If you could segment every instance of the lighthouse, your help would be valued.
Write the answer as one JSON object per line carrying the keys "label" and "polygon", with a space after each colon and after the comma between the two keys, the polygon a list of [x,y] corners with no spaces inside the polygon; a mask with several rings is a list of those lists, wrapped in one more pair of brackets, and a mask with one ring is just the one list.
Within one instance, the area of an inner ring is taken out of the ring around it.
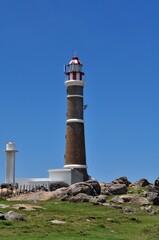
{"label": "lighthouse", "polygon": [[11,141],[6,144],[6,150],[3,151],[6,152],[6,172],[5,183],[14,184],[15,184],[15,152],[16,154],[17,150],[15,150],[15,144]]}
{"label": "lighthouse", "polygon": [[85,84],[84,80],[83,79],[84,73],[82,70],[82,65],[78,57],[74,55],[72,59],[69,63],[65,69],[65,73],[67,77],[65,84],[67,88],[67,103],[66,126],[66,141],[65,160],[64,169],[74,169],[83,174],[83,179],[84,181],[88,180],[87,168],[86,161],[85,138],[84,129],[84,104],[83,91]]}

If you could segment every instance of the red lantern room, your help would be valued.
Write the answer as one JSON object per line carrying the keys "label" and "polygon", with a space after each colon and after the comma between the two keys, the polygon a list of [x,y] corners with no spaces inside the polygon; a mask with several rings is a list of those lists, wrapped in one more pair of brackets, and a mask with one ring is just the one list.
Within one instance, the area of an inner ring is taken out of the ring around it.
{"label": "red lantern room", "polygon": [[66,73],[67,77],[68,75],[68,80],[82,80],[82,76],[85,74],[82,72],[82,66],[83,66],[77,56],[74,56],[68,65],[68,71]]}

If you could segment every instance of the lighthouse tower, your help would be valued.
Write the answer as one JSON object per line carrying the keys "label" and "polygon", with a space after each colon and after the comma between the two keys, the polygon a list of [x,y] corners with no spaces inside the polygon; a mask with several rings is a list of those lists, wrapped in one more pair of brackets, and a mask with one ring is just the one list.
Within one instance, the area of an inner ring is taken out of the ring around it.
{"label": "lighthouse tower", "polygon": [[67,109],[66,132],[66,144],[65,159],[65,163],[64,168],[67,169],[74,169],[82,173],[83,173],[83,179],[84,181],[88,180],[87,168],[86,163],[85,141],[84,132],[84,118],[83,113],[84,109],[83,98],[83,90],[85,83],[83,80],[82,64],[77,56],[74,56],[70,62],[65,70],[65,74],[67,75],[67,79],[65,82],[65,84],[67,88]]}
{"label": "lighthouse tower", "polygon": [[15,150],[15,144],[11,141],[6,144],[6,150],[3,151],[6,152],[6,172],[5,183],[14,184],[15,184],[15,152],[16,154],[17,150]]}

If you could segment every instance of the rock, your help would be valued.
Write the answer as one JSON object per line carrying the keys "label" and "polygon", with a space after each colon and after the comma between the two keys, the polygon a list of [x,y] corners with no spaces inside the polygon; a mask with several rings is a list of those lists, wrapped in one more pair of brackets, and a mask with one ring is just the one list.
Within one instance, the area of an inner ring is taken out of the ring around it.
{"label": "rock", "polygon": [[101,194],[103,195],[107,195],[108,196],[112,194],[109,192],[109,187],[107,186],[103,187],[101,190]]}
{"label": "rock", "polygon": [[124,202],[124,201],[120,196],[116,196],[112,198],[111,201],[118,204],[123,204]]}
{"label": "rock", "polygon": [[88,195],[84,193],[80,193],[75,196],[70,197],[69,200],[71,202],[77,203],[78,202],[89,202],[92,197],[93,196]]}
{"label": "rock", "polygon": [[111,206],[111,204],[106,202],[107,203],[103,203],[102,206],[109,207]]}
{"label": "rock", "polygon": [[93,198],[97,200],[97,202],[101,203],[105,203],[106,201],[106,196],[101,194],[101,195],[95,197]]}
{"label": "rock", "polygon": [[59,198],[60,199],[64,197],[68,196],[68,188],[66,187],[62,187],[64,188],[60,188],[52,192],[52,194],[51,198]]}
{"label": "rock", "polygon": [[127,177],[121,177],[119,178],[114,181],[113,182],[113,183],[118,184],[124,184],[128,187],[131,183],[128,179]]}
{"label": "rock", "polygon": [[124,184],[114,184],[109,187],[109,192],[112,194],[116,195],[121,194],[125,194],[127,191],[127,186]]}
{"label": "rock", "polygon": [[80,193],[84,193],[88,195],[94,195],[94,191],[93,187],[89,184],[85,182],[80,182],[78,183],[72,184],[68,189],[68,194],[71,195],[75,196],[76,195]]}
{"label": "rock", "polygon": [[149,205],[149,202],[147,198],[139,196],[136,196],[129,202],[133,204],[138,204],[142,206]]}
{"label": "rock", "polygon": [[123,202],[130,202],[134,197],[134,195],[132,194],[127,194],[119,196],[125,201]]}
{"label": "rock", "polygon": [[108,207],[116,209],[122,209],[122,207],[118,205],[114,204],[112,204]]}
{"label": "rock", "polygon": [[159,187],[159,178],[157,178],[154,183],[154,186]]}
{"label": "rock", "polygon": [[107,184],[108,183],[102,182],[98,181],[100,182],[98,182],[102,190],[102,188],[104,188]]}
{"label": "rock", "polygon": [[4,204],[0,204],[0,208],[4,209],[9,207],[9,205]]}
{"label": "rock", "polygon": [[55,182],[51,182],[49,185],[50,191],[56,191],[54,190],[61,188],[70,186],[68,184],[61,181],[57,181]]}
{"label": "rock", "polygon": [[56,220],[52,220],[51,223],[56,224],[60,224],[58,225],[65,224],[67,223],[64,221]]}
{"label": "rock", "polygon": [[0,212],[0,220],[5,220],[5,216],[3,212]]}
{"label": "rock", "polygon": [[107,221],[112,222],[116,222],[111,218],[107,218]]}
{"label": "rock", "polygon": [[155,192],[148,192],[147,191],[146,196],[149,201],[152,201],[159,195]]}
{"label": "rock", "polygon": [[131,214],[135,213],[135,209],[130,206],[127,206],[123,207],[123,213],[126,214]]}
{"label": "rock", "polygon": [[11,196],[13,192],[11,189],[7,188],[2,188],[1,191],[1,196]]}
{"label": "rock", "polygon": [[99,205],[105,203],[106,201],[106,196],[104,195],[101,195],[97,196],[90,198],[89,202],[95,205]]}
{"label": "rock", "polygon": [[133,217],[129,219],[132,221],[141,222],[137,219],[139,218]]}
{"label": "rock", "polygon": [[43,210],[46,209],[40,206],[27,204],[15,204],[10,207],[16,209],[21,210],[32,211],[37,210],[41,210],[39,209]]}
{"label": "rock", "polygon": [[159,194],[159,187],[155,186],[151,184],[147,186],[146,187],[149,192],[154,192]]}
{"label": "rock", "polygon": [[159,197],[157,197],[153,199],[153,204],[158,206],[159,204]]}
{"label": "rock", "polygon": [[139,180],[134,184],[141,187],[144,187],[150,184],[148,180],[144,178],[143,178]]}
{"label": "rock", "polygon": [[145,206],[145,210],[149,213],[152,213],[153,210],[151,205],[150,205],[146,207]]}
{"label": "rock", "polygon": [[13,211],[10,211],[8,212],[4,215],[6,220],[13,220],[26,221],[26,219],[21,215]]}
{"label": "rock", "polygon": [[101,188],[99,182],[95,180],[90,180],[86,181],[86,183],[92,186],[95,192],[94,191],[94,195],[100,195],[101,191]]}
{"label": "rock", "polygon": [[153,210],[153,209],[151,205],[145,207],[141,207],[142,212],[144,210],[148,211],[146,212],[152,215],[155,215],[157,212]]}
{"label": "rock", "polygon": [[7,199],[9,201],[29,201],[31,202],[44,201],[48,200],[52,198],[59,198],[65,195],[67,195],[67,188],[60,188],[56,190],[51,192],[51,191],[46,192],[46,191],[31,192],[24,194],[22,194],[18,196]]}
{"label": "rock", "polygon": [[122,195],[113,197],[111,201],[115,203],[117,203],[121,204],[126,202],[130,202],[134,197],[134,195],[129,195],[125,194],[127,195]]}
{"label": "rock", "polygon": [[109,208],[120,209],[122,209],[122,207],[118,205],[114,204],[106,203],[104,203],[101,205]]}

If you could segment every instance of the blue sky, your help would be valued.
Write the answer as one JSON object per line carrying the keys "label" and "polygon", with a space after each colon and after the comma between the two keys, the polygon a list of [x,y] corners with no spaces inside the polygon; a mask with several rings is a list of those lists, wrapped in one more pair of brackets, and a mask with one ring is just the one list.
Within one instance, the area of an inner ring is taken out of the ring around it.
{"label": "blue sky", "polygon": [[133,182],[143,177],[152,182],[159,176],[159,48],[159,1],[137,0],[130,1],[118,0],[102,0],[98,1],[86,0],[77,1],[71,0],[66,1],[62,0],[40,0],[30,1],[13,0],[4,1],[0,0],[0,107],[1,111],[0,122],[0,182],[4,182],[5,174],[5,153],[3,153],[7,141],[14,141],[19,151],[16,156],[16,177],[48,177],[47,170],[53,168],[63,168],[64,163],[66,120],[66,87],[64,86],[65,76],[63,72],[63,65],[69,62],[75,49],[84,66],[86,86],[84,91],[85,95],[85,104],[89,105],[85,113],[85,128],[86,148],[88,171],[91,176],[102,181],[109,182],[121,176],[126,176]]}

